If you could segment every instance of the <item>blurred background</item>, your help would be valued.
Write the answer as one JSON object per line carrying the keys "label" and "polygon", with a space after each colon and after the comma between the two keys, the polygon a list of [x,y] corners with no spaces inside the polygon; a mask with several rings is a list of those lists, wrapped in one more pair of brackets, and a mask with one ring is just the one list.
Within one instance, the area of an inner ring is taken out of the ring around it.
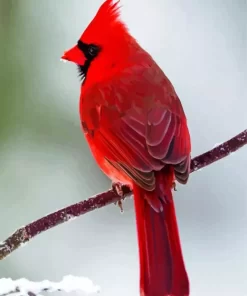
{"label": "blurred background", "polygon": [[[74,44],[96,12],[103,0],[21,0],[0,0],[0,192],[0,240],[4,239],[17,228],[60,208],[87,198],[110,188],[110,181],[99,171],[92,158],[81,132],[78,112],[79,82],[76,65],[60,63],[60,55]],[[247,125],[246,58],[247,48],[246,33],[247,5],[245,0],[187,0],[122,0],[122,18],[143,47],[151,53],[173,83],[187,113],[193,146],[193,156],[203,153],[245,129]],[[191,282],[191,296],[247,296],[246,274],[247,270],[246,204],[247,196],[246,181],[247,149],[243,148],[227,158],[191,175],[188,186],[178,186],[175,199],[184,255]],[[58,281],[65,275],[70,274],[89,277],[102,287],[102,296],[138,296],[139,275],[138,256],[133,205],[133,201],[129,199],[124,204],[125,213],[121,215],[118,208],[112,205],[88,214],[40,235],[0,263],[0,278],[9,277],[16,279],[22,277],[37,281],[47,279]]]}

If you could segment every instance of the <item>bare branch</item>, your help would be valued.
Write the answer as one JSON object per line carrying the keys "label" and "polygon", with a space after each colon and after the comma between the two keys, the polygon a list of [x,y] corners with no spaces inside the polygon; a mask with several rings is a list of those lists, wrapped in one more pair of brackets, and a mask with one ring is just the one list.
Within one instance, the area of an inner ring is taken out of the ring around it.
{"label": "bare branch", "polygon": [[[19,247],[42,232],[43,232],[60,224],[87,213],[94,210],[119,201],[122,198],[113,189],[97,195],[88,199],[67,207],[43,217],[19,229],[7,239],[4,242],[0,243],[0,260],[2,260]],[[209,165],[227,156],[231,153],[234,152],[247,144],[247,129],[233,138],[209,151],[194,158],[191,162],[191,173]],[[124,194],[124,198],[128,196],[132,193],[128,186],[123,185],[122,189]]]}

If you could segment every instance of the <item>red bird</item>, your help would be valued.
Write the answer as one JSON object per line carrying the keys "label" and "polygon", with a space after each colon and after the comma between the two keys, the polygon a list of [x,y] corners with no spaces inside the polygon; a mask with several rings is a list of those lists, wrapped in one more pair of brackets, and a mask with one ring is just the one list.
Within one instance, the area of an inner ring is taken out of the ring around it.
{"label": "red bird", "polygon": [[119,5],[111,0],[106,0],[103,4],[74,47],[64,53],[62,58],[78,65],[80,75],[84,78],[81,85],[80,104],[80,116],[82,128],[92,153],[100,168],[112,181],[127,184],[133,189],[138,237],[140,265],[140,288],[142,296],[189,296],[189,283],[183,259],[172,193],[175,179],[183,184],[187,182],[190,170],[190,159],[191,145],[187,122],[181,103],[171,83],[149,54],[144,50],[130,34],[119,16]]}

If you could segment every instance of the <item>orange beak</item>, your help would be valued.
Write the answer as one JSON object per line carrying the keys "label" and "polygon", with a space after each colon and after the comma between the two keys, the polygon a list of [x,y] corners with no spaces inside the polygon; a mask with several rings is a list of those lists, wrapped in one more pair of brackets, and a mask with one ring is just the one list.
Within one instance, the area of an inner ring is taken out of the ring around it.
{"label": "orange beak", "polygon": [[61,58],[61,59],[69,61],[82,66],[85,64],[86,60],[86,58],[82,51],[79,49],[77,45],[67,51],[66,50]]}

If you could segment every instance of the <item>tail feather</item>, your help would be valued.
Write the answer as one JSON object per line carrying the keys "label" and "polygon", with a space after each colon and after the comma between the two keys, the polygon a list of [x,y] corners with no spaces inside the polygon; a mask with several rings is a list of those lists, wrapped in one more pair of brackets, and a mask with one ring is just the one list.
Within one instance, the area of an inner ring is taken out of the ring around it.
{"label": "tail feather", "polygon": [[140,278],[141,296],[189,296],[189,283],[183,260],[174,205],[172,198],[171,188],[165,193],[170,195],[166,203],[163,198],[159,198],[157,193],[151,193],[157,195],[156,198],[160,200],[163,207],[161,211],[156,211],[147,200],[146,195],[150,194],[136,185],[134,185],[134,194],[138,239],[140,263]]}

